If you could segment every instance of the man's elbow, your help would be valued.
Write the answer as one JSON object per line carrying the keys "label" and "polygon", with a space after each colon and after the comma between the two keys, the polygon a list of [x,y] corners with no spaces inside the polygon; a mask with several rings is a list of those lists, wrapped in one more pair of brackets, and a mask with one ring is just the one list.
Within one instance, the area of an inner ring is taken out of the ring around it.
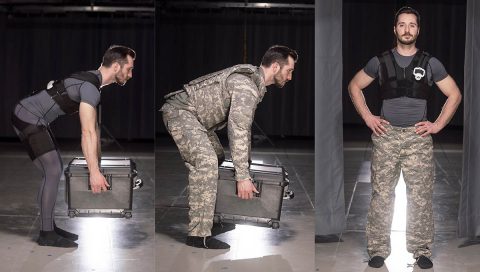
{"label": "man's elbow", "polygon": [[452,100],[454,101],[456,106],[457,106],[461,103],[462,97],[462,95],[458,89],[452,96]]}
{"label": "man's elbow", "polygon": [[353,81],[353,79],[348,85],[347,89],[348,89],[349,94],[352,98],[354,96],[359,92],[361,92],[361,90]]}
{"label": "man's elbow", "polygon": [[96,133],[95,129],[82,129],[81,131],[82,135],[82,138],[89,138],[96,137]]}

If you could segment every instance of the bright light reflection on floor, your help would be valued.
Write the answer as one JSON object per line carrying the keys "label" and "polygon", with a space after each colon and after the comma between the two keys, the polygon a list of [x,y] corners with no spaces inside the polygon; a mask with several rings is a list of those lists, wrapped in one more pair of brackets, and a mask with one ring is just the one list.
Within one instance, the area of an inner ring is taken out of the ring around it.
{"label": "bright light reflection on floor", "polygon": [[233,259],[243,259],[263,257],[263,256],[268,255],[265,239],[269,234],[272,230],[268,228],[245,225],[236,225],[236,229],[230,233],[229,238],[235,240],[237,245],[235,255]]}
{"label": "bright light reflection on floor", "polygon": [[395,199],[394,214],[391,231],[401,231],[405,232],[406,228],[406,209],[407,205],[406,192],[406,186],[403,177],[403,173],[401,173],[398,183],[395,190]]}
{"label": "bright light reflection on floor", "polygon": [[89,264],[94,267],[103,264],[107,267],[111,265],[112,235],[111,237],[112,230],[111,225],[113,221],[109,218],[85,218],[82,222],[82,230],[83,228],[81,245],[86,248],[85,254],[82,254],[81,257],[85,259],[81,261],[85,264]]}
{"label": "bright light reflection on floor", "polygon": [[401,173],[395,192],[394,216],[393,217],[391,232],[391,255],[386,260],[386,262],[389,272],[401,272],[412,271],[412,267],[407,267],[407,264],[412,264],[414,261],[411,254],[407,252],[406,247],[406,213],[407,207],[406,190],[406,186],[403,178],[403,174]]}

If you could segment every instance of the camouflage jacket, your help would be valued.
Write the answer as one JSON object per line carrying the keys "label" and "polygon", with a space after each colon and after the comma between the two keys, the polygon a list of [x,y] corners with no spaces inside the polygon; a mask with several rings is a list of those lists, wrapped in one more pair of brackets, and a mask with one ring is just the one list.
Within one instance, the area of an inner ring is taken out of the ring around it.
{"label": "camouflage jacket", "polygon": [[227,125],[230,148],[232,158],[236,172],[236,179],[239,180],[250,178],[248,167],[249,153],[250,149],[251,129],[257,104],[261,101],[266,91],[263,73],[260,68],[246,64],[240,64],[223,70],[200,77],[184,85],[182,90],[169,94],[165,97],[168,103],[178,108],[192,112],[208,133],[218,130]]}

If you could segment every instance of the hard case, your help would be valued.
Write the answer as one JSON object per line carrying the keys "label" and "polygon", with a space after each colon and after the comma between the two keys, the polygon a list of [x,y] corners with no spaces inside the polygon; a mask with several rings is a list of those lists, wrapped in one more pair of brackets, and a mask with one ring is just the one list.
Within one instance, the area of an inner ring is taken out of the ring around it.
{"label": "hard case", "polygon": [[214,218],[214,222],[245,223],[259,225],[266,225],[273,228],[278,228],[280,220],[282,204],[284,198],[293,198],[293,193],[285,188],[289,185],[288,174],[282,166],[252,163],[250,167],[250,174],[259,193],[254,195],[253,199],[247,200],[240,199],[237,195],[237,190],[233,163],[230,161],[224,161],[219,168],[219,179],[217,187],[217,194]]}
{"label": "hard case", "polygon": [[89,182],[89,173],[85,159],[81,157],[77,157],[72,160],[65,171],[66,183],[66,200],[68,207],[68,213],[69,217],[82,216],[99,216],[132,218],[132,188],[134,185],[134,179],[137,176],[136,165],[131,159],[118,157],[105,157],[101,159],[100,170],[105,177],[110,186],[107,191],[97,194],[92,193]]}

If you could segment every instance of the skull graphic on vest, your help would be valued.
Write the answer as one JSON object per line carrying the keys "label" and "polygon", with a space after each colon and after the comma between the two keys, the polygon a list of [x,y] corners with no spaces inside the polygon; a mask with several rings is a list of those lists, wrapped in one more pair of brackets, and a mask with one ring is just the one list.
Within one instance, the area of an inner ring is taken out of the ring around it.
{"label": "skull graphic on vest", "polygon": [[423,68],[419,67],[415,67],[413,70],[413,74],[415,77],[415,78],[417,81],[422,79],[425,75],[425,70]]}

